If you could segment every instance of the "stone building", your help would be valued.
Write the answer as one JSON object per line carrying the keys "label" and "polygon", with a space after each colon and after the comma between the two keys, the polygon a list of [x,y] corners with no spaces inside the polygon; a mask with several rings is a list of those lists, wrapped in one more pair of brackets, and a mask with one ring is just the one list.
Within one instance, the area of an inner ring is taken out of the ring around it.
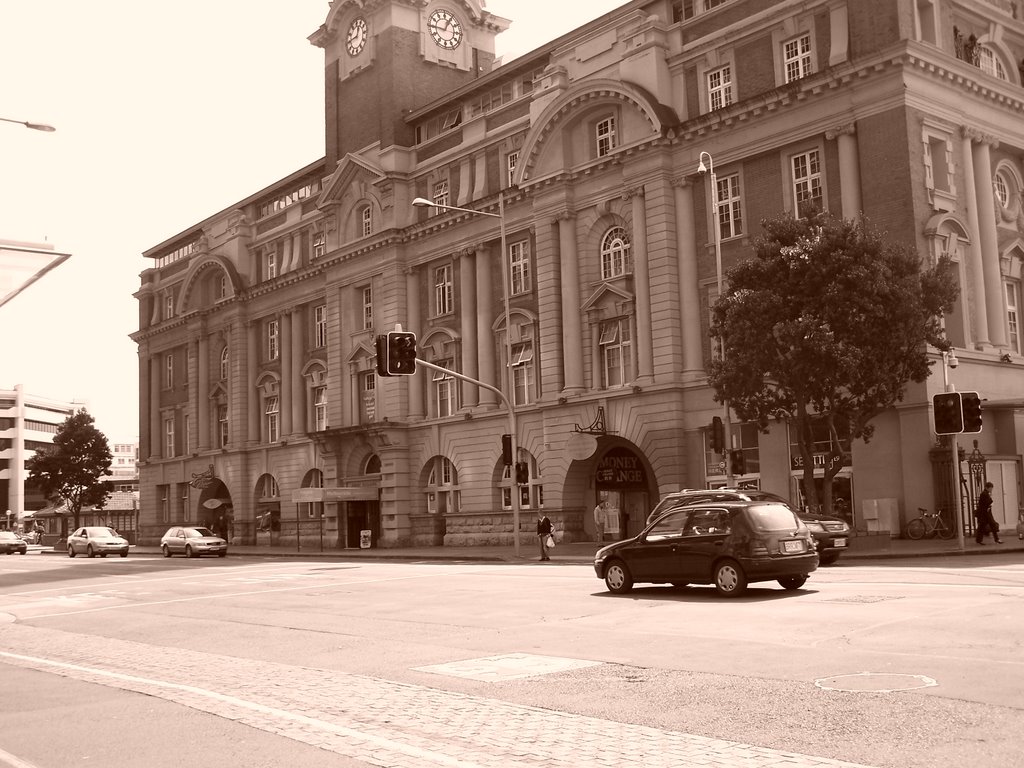
{"label": "stone building", "polygon": [[[726,483],[725,463],[709,449],[707,424],[720,412],[707,385],[709,307],[716,297],[718,271],[749,255],[761,219],[811,203],[850,219],[862,215],[930,260],[950,253],[957,264],[962,299],[945,321],[960,365],[950,374],[959,390],[978,390],[985,399],[985,429],[966,450],[961,500],[968,505],[982,475],[996,483],[998,514],[1016,520],[1024,423],[1024,360],[1020,329],[1024,170],[1023,8],[1017,0],[637,0],[509,62],[496,62],[494,40],[508,24],[475,0],[335,0],[310,41],[325,52],[325,157],[149,249],[139,292],[141,534],[152,541],[172,522],[225,523],[235,541],[334,547],[509,543],[518,495],[522,541],[531,540],[534,514],[540,507],[570,539],[592,538],[597,500],[609,500],[612,535],[634,534],[661,493]],[[949,502],[930,414],[931,395],[944,390],[942,357],[935,352],[935,374],[879,419],[871,444],[854,443],[836,487],[858,534],[896,533],[916,509]],[[751,425],[733,423],[731,440],[747,461],[738,482],[802,500],[798,457],[784,422],[762,435]],[[422,365],[413,377],[380,377],[375,371],[375,338],[399,326],[417,334]],[[518,456],[529,478],[520,486],[503,460],[502,435],[511,431],[506,399],[514,405]],[[441,367],[486,385],[446,376]],[[413,206],[418,197],[447,207]]]}

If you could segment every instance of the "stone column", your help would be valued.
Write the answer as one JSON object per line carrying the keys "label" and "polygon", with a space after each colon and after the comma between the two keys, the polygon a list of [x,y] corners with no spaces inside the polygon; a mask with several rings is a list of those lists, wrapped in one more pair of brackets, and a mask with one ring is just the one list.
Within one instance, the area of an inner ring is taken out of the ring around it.
{"label": "stone column", "polygon": [[831,140],[836,139],[839,157],[842,216],[847,219],[859,220],[862,212],[862,207],[858,151],[855,125],[851,123],[837,127],[826,132],[826,139]]}
{"label": "stone column", "polygon": [[[973,300],[974,310],[971,314],[974,324],[968,336],[975,348],[984,348],[990,344],[987,305],[984,288],[983,251],[980,244],[981,240],[975,179],[972,139],[974,132],[965,126],[962,131],[962,149],[965,184],[964,190],[970,242],[965,254],[968,261],[966,266],[971,285],[975,287]],[[962,293],[966,295],[968,286],[961,286]]]}
{"label": "stone column", "polygon": [[[477,337],[477,297],[476,272],[476,249],[467,249],[459,254],[458,259],[460,278],[460,321],[462,337],[461,352],[462,374],[478,380]],[[479,403],[481,387],[468,382],[462,382],[462,398],[461,402],[464,407],[473,407]]]}
{"label": "stone column", "polygon": [[150,357],[149,366],[151,373],[149,380],[150,404],[149,418],[150,426],[150,455],[154,457],[163,457],[162,442],[162,430],[160,401],[160,394],[162,386],[163,366],[164,355],[157,354]]}
{"label": "stone column", "polygon": [[291,386],[290,408],[291,422],[291,434],[303,434],[307,431],[306,410],[306,389],[302,374],[302,364],[304,348],[303,339],[305,328],[303,321],[304,313],[302,309],[297,309],[291,313],[291,332],[289,348],[289,362]]}
{"label": "stone column", "polygon": [[197,377],[198,381],[195,390],[197,413],[196,437],[198,450],[202,451],[209,449],[210,420],[209,403],[210,386],[209,371],[209,338],[204,329],[200,329],[197,345]]}
{"label": "stone column", "polygon": [[998,142],[987,136],[978,136],[976,148],[973,154],[975,191],[976,193],[982,263],[989,334],[992,346],[1003,348],[1007,345],[1003,307],[1003,288],[996,221],[997,213],[993,188],[991,148],[998,146]]}
{"label": "stone column", "polygon": [[[418,279],[420,274],[416,268],[411,268],[406,271],[406,298],[407,312],[403,330],[414,330],[420,327],[420,296]],[[405,380],[408,388],[408,414],[410,418],[421,419],[424,415],[424,379],[426,369],[418,369],[416,375],[400,377]],[[378,401],[378,413],[380,410],[380,401]],[[418,340],[423,336],[419,334]]]}
{"label": "stone column", "polygon": [[[492,325],[495,316],[494,307],[494,280],[492,258],[487,246],[481,244],[477,248],[475,260],[476,302],[477,373],[476,378],[492,386],[501,387],[496,378],[496,346]],[[498,398],[494,392],[481,388],[478,395],[478,403],[482,408],[497,408]]]}
{"label": "stone column", "polygon": [[631,201],[633,230],[631,247],[633,259],[633,265],[635,300],[635,317],[637,361],[637,383],[642,385],[653,382],[653,338],[651,318],[651,297],[650,278],[647,249],[647,225],[644,190],[642,186],[625,191],[624,197]]}
{"label": "stone column", "polygon": [[679,288],[678,293],[680,298],[683,347],[683,376],[688,379],[703,377],[705,373],[703,366],[703,338],[701,320],[701,313],[693,190],[691,182],[684,177],[674,182],[674,195],[676,222],[677,252],[679,261]]}
{"label": "stone column", "polygon": [[260,441],[261,401],[256,388],[256,376],[259,363],[260,325],[259,321],[251,321],[247,327],[247,358],[245,367],[246,375],[246,391],[242,402],[236,406],[235,413],[247,413],[247,433],[244,440],[253,444]]}
{"label": "stone column", "polygon": [[561,271],[562,332],[564,383],[563,392],[567,394],[582,392],[585,388],[583,369],[583,354],[580,285],[576,236],[576,220],[574,212],[565,211],[557,217],[559,233],[559,252]]}
{"label": "stone column", "polygon": [[138,389],[140,401],[140,425],[145,418],[150,424],[149,430],[144,430],[140,436],[139,457],[141,461],[148,460],[152,455],[152,414],[156,409],[159,402],[152,400],[151,383],[152,374],[151,369],[152,364],[150,355],[143,355],[140,349],[138,366],[139,374],[139,382]]}
{"label": "stone column", "polygon": [[291,348],[293,347],[291,342],[293,319],[291,312],[285,312],[280,315],[279,336],[280,388],[279,410],[280,426],[280,438],[292,434],[293,428],[291,404],[293,400],[293,377]]}

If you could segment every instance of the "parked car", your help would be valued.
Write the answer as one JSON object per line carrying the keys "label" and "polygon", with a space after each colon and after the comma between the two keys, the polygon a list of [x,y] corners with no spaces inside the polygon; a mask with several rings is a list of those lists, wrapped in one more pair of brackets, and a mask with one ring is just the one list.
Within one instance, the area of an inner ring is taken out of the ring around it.
{"label": "parked car", "polygon": [[173,526],[161,538],[160,546],[164,557],[170,557],[174,554],[182,554],[188,557],[199,557],[205,554],[215,554],[220,557],[226,556],[228,547],[227,541],[216,535],[208,528],[197,526]]}
{"label": "parked car", "polygon": [[122,557],[127,557],[129,550],[129,542],[118,534],[113,528],[99,526],[88,526],[79,528],[69,535],[67,542],[67,550],[69,557],[74,557],[81,552],[91,558],[98,554],[103,558],[110,554],[118,554]]}
{"label": "parked car", "polygon": [[775,580],[786,590],[798,590],[818,565],[819,560],[814,541],[807,527],[787,504],[771,501],[728,500],[676,507],[662,514],[637,536],[601,548],[595,555],[594,567],[597,576],[603,579],[611,593],[628,592],[635,583],[668,583],[680,588],[689,584],[713,584],[721,596],[733,597],[743,593],[748,583]]}
{"label": "parked car", "polygon": [[[797,514],[806,524],[815,540],[821,565],[830,565],[836,562],[841,554],[849,546],[850,526],[840,518],[821,515],[797,510]],[[733,499],[737,500],[766,501],[788,504],[786,500],[776,494],[759,490],[731,489],[684,490],[668,494],[661,500],[648,517],[648,525],[661,514],[670,509],[679,506],[696,504],[712,501]]]}
{"label": "parked car", "polygon": [[25,541],[16,534],[10,531],[0,531],[0,552],[10,555],[16,552],[23,555],[27,553],[27,545]]}

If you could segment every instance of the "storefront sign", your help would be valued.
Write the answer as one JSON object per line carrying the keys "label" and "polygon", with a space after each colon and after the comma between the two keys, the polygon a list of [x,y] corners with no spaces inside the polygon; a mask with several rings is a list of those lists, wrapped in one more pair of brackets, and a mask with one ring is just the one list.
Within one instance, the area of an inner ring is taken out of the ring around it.
{"label": "storefront sign", "polygon": [[646,488],[647,484],[646,475],[643,465],[639,457],[627,449],[623,448],[612,448],[598,463],[596,474],[596,482],[604,488]]}
{"label": "storefront sign", "polygon": [[[850,454],[846,453],[845,454],[837,455],[826,453],[814,453],[812,456],[813,465],[815,469],[824,468],[833,469],[839,466],[851,466]],[[795,452],[791,452],[791,470],[802,470],[804,466],[803,456]]]}

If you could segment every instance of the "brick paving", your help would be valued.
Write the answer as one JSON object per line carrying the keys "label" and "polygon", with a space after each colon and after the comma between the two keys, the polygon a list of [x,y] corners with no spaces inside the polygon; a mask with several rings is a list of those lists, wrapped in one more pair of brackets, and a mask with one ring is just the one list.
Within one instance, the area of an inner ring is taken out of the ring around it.
{"label": "brick paving", "polygon": [[0,661],[97,684],[154,696],[384,768],[668,768],[699,765],[703,768],[856,768],[856,764],[666,730],[589,717],[360,675],[149,645],[120,639],[95,637],[13,623],[0,626]]}

